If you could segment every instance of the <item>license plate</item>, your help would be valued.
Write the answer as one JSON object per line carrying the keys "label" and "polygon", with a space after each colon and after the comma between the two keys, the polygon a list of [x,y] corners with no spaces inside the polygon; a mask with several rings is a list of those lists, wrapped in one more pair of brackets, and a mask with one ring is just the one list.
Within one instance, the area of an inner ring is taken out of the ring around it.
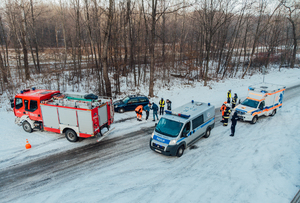
{"label": "license plate", "polygon": [[162,152],[156,149],[155,150],[156,152],[160,153]]}

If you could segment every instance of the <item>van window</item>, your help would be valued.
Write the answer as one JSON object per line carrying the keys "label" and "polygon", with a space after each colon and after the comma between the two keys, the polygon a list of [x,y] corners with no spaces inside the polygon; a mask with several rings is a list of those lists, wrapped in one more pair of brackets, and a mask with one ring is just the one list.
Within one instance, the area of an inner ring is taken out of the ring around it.
{"label": "van window", "polygon": [[16,109],[20,109],[23,105],[23,102],[21,98],[16,98],[15,103],[15,107]]}
{"label": "van window", "polygon": [[147,99],[145,98],[140,98],[139,101],[142,102],[147,102]]}
{"label": "van window", "polygon": [[184,136],[183,135],[187,135],[190,131],[190,122],[188,122],[185,126],[182,132],[182,136],[183,138]]}
{"label": "van window", "polygon": [[200,116],[194,119],[193,120],[192,122],[193,126],[193,130],[200,126],[200,125],[204,123],[203,116],[204,115],[200,115]]}
{"label": "van window", "polygon": [[136,98],[129,100],[128,103],[129,104],[137,103],[138,101],[138,99]]}

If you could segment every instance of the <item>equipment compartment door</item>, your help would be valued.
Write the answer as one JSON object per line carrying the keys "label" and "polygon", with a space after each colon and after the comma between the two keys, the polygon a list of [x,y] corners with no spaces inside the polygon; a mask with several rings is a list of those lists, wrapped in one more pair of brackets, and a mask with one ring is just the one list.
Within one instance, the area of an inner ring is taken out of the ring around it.
{"label": "equipment compartment door", "polygon": [[77,118],[76,111],[75,109],[59,108],[58,108],[60,123],[61,124],[65,125],[74,126],[78,127],[77,122]]}
{"label": "equipment compartment door", "polygon": [[107,111],[107,105],[105,105],[103,106],[99,108],[98,107],[99,122],[99,126],[101,126],[106,123],[108,122]]}
{"label": "equipment compartment door", "polygon": [[47,106],[41,105],[42,116],[43,118],[43,123],[44,127],[55,128],[55,129],[59,129],[59,121],[57,113],[57,107]]}
{"label": "equipment compartment door", "polygon": [[77,112],[78,116],[79,130],[80,133],[91,134],[93,134],[93,124],[92,120],[91,111],[79,110]]}

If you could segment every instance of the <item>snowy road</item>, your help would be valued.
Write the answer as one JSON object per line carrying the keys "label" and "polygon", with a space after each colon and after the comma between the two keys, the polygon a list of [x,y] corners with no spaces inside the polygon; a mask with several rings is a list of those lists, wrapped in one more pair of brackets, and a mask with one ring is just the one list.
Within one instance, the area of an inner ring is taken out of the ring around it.
{"label": "snowy road", "polygon": [[145,127],[138,131],[76,148],[41,159],[23,164],[6,168],[0,172],[0,199],[4,202],[281,202],[290,202],[300,187],[300,157],[299,153],[300,143],[298,122],[300,111],[300,88],[298,86],[286,90],[284,100],[284,110],[278,112],[275,117],[266,117],[259,120],[255,125],[239,122],[237,126],[237,136],[233,138],[229,137],[230,127],[220,127],[220,111],[216,108],[216,126],[210,138],[198,141],[193,149],[186,150],[184,155],[180,158],[163,156],[149,150],[149,139],[154,127]]}

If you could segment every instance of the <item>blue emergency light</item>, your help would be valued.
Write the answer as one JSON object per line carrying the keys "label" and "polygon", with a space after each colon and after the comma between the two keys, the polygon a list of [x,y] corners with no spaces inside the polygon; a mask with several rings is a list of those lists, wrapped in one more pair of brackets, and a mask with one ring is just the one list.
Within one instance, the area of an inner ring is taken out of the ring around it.
{"label": "blue emergency light", "polygon": [[250,90],[254,90],[254,88],[250,87],[247,88]]}
{"label": "blue emergency light", "polygon": [[189,115],[188,115],[177,113],[167,110],[165,110],[165,113],[173,115],[178,116],[185,118],[189,118],[191,116]]}

